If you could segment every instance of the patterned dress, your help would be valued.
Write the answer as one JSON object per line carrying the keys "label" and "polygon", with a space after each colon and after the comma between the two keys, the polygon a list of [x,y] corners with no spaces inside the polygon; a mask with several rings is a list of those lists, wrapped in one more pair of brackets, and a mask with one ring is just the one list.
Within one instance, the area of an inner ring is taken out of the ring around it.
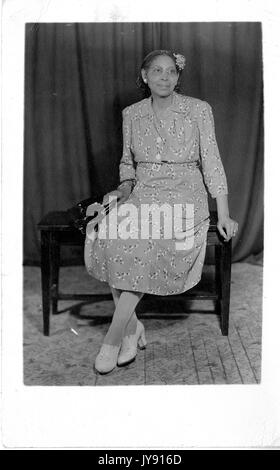
{"label": "patterned dress", "polygon": [[[212,109],[208,103],[195,98],[178,94],[174,92],[171,105],[168,109],[164,120],[158,120],[153,110],[151,96],[128,107],[123,110],[123,153],[120,163],[120,182],[133,177],[137,182],[124,206],[130,204],[134,211],[124,213],[118,212],[112,222],[116,230],[111,238],[107,229],[111,213],[103,219],[103,229],[99,226],[99,232],[104,234],[94,240],[87,235],[85,242],[84,260],[88,273],[94,277],[118,289],[161,295],[170,295],[182,293],[196,285],[200,280],[205,257],[207,231],[209,227],[209,213],[206,186],[213,199],[218,195],[227,194],[227,182],[216,141]],[[180,207],[181,223],[176,229],[175,206]],[[129,228],[129,236],[125,238],[123,227]],[[144,222],[146,231],[141,232],[141,226]],[[151,207],[150,211],[144,211],[143,207]],[[184,237],[178,237],[178,230]],[[135,222],[138,209],[138,218]]]}

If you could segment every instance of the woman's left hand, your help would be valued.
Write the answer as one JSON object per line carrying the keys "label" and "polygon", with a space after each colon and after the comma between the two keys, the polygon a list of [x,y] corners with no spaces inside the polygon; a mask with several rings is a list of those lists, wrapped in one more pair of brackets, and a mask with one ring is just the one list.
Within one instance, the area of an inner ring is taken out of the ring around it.
{"label": "woman's left hand", "polygon": [[233,220],[228,216],[228,217],[219,218],[218,220],[217,227],[219,231],[220,234],[224,237],[225,241],[229,241],[231,238],[235,236],[238,230],[238,224],[237,222]]}

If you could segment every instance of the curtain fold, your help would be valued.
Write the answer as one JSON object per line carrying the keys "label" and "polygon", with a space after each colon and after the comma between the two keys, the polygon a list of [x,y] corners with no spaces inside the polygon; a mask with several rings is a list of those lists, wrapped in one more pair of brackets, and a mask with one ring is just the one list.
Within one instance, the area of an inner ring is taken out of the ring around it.
{"label": "curtain fold", "polygon": [[[182,77],[182,89],[185,94],[205,100],[213,107],[217,140],[227,175],[230,193],[229,200],[231,215],[239,222],[240,232],[233,242],[233,261],[239,261],[260,252],[263,247],[263,118],[262,43],[261,23],[52,23],[26,24],[25,63],[25,132],[24,155],[24,264],[40,264],[40,243],[36,225],[45,213],[52,210],[66,210],[80,200],[88,197],[93,193],[103,194],[115,188],[118,183],[118,166],[122,151],[122,132],[121,109],[143,98],[136,86],[136,80],[143,57],[153,49],[169,49],[186,55],[187,64]],[[66,249],[62,256],[62,261],[71,263],[82,262],[82,255],[79,251]],[[210,199],[210,208],[215,207]]]}

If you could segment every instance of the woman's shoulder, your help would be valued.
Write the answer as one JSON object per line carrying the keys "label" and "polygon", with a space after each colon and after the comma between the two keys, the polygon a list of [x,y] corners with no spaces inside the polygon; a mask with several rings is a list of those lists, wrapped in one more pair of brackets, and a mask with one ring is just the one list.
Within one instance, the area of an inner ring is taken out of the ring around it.
{"label": "woman's shoulder", "polygon": [[208,102],[204,100],[198,98],[183,94],[179,93],[176,93],[176,98],[179,103],[182,107],[186,106],[187,107],[191,107],[194,111],[195,109],[200,110],[203,108],[210,106]]}
{"label": "woman's shoulder", "polygon": [[177,102],[177,107],[178,111],[186,115],[191,115],[191,118],[198,122],[207,119],[212,113],[212,108],[210,104],[206,101],[198,98],[185,95],[177,94],[176,98]]}
{"label": "woman's shoulder", "polygon": [[131,116],[138,115],[138,114],[142,115],[145,110],[148,109],[149,98],[145,98],[128,106],[124,108],[122,112],[124,116],[130,115]]}
{"label": "woman's shoulder", "polygon": [[[172,108],[180,112],[185,112],[191,110],[193,113],[200,112],[210,107],[209,103],[206,101],[201,99],[176,92],[174,95],[174,100]],[[150,104],[150,97],[143,99],[128,106],[124,108],[122,112],[124,116],[137,117],[142,117],[149,113],[150,109],[149,102]]]}

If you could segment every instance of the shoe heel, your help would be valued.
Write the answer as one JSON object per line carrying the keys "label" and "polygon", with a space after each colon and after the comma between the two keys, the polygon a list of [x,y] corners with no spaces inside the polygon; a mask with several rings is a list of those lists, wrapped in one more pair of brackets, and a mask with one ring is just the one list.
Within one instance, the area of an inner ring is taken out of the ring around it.
{"label": "shoe heel", "polygon": [[145,349],[146,347],[147,342],[145,336],[145,332],[144,329],[140,336],[138,340],[138,347],[141,349]]}

